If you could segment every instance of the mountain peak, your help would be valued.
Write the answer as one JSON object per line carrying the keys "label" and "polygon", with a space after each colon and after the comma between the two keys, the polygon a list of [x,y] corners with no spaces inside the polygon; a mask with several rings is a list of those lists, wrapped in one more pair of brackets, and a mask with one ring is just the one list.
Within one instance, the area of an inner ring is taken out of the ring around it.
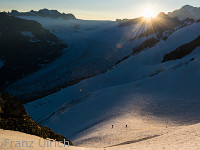
{"label": "mountain peak", "polygon": [[195,9],[199,7],[195,7],[190,5],[185,5],[180,9]]}
{"label": "mountain peak", "polygon": [[166,18],[170,17],[169,16],[163,12],[160,12],[157,17]]}
{"label": "mountain peak", "polygon": [[193,6],[189,5],[185,5],[181,8],[195,8]]}

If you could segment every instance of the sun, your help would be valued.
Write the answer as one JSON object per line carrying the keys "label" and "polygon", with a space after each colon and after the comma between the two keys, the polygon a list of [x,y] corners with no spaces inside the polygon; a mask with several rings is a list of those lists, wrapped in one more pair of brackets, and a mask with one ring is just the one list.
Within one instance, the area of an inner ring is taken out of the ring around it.
{"label": "sun", "polygon": [[146,8],[144,11],[144,12],[143,16],[148,19],[154,17],[154,10],[151,8]]}

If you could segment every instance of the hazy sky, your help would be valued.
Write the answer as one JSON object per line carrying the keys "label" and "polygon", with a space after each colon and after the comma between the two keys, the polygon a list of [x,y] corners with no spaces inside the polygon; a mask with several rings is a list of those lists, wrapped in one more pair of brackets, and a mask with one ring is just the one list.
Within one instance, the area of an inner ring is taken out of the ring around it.
{"label": "hazy sky", "polygon": [[17,10],[22,11],[38,10],[44,8],[52,9],[56,9],[61,12],[69,13],[73,13],[77,18],[84,19],[108,20],[114,20],[118,18],[133,18],[138,17],[143,15],[146,9],[152,9],[154,12],[154,16],[158,14],[158,13],[162,11],[165,12],[174,11],[172,10],[178,9],[184,5],[188,4],[193,6],[200,7],[200,0],[0,0],[0,11],[9,11],[13,9]]}

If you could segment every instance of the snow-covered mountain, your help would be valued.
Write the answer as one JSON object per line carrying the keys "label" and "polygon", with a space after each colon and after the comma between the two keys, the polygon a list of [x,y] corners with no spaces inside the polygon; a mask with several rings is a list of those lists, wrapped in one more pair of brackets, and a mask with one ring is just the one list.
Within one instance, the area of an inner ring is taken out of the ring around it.
{"label": "snow-covered mountain", "polygon": [[61,18],[65,20],[73,20],[77,18],[72,14],[69,14],[61,13],[56,10],[41,9],[38,11],[31,10],[30,12],[19,12],[16,10],[12,10],[12,11],[7,13],[8,15],[17,16],[39,16],[44,17],[57,18]]}
{"label": "snow-covered mountain", "polygon": [[[77,22],[69,22],[64,25],[59,25],[59,27],[68,26],[68,28],[57,28],[48,20],[43,22],[38,19],[38,21],[55,33],[59,37],[65,39],[66,34],[60,31],[71,31],[71,37],[75,37],[87,34],[89,42],[85,42],[83,38],[84,43],[92,44],[92,48],[81,58],[88,66],[87,59],[91,64],[89,56],[94,57],[96,62],[101,66],[105,63],[99,62],[103,57],[96,56],[104,56],[108,45],[115,45],[121,41],[123,46],[119,46],[117,56],[113,55],[115,51],[108,47],[112,53],[112,57],[116,60],[120,55],[123,59],[104,73],[97,76],[86,79],[72,86],[64,88],[59,91],[25,105],[28,112],[36,122],[46,125],[56,131],[70,138],[75,145],[90,147],[105,147],[119,144],[123,141],[130,141],[139,136],[141,139],[146,137],[165,134],[165,129],[169,126],[172,130],[173,126],[196,123],[199,122],[200,104],[199,100],[200,96],[200,88],[199,79],[200,73],[199,69],[200,61],[200,49],[199,44],[200,26],[200,22],[189,22],[183,25],[179,25],[172,30],[168,30],[160,32],[147,32],[145,39],[143,33],[149,29],[147,25],[142,27],[135,23],[128,26],[120,26],[115,22],[90,22],[91,26],[88,26],[89,22],[79,21],[79,28],[72,32],[71,29]],[[24,92],[33,93],[30,88],[26,91],[29,82],[34,80],[42,74],[47,77],[46,69],[16,83],[24,88]],[[140,51],[134,52],[141,45],[146,45]],[[156,39],[155,43],[145,42],[152,38]],[[14,91],[10,86],[10,90],[15,94],[21,91]],[[173,53],[177,53],[177,57],[172,57]],[[54,68],[49,69],[49,73]],[[128,125],[128,130],[124,127]],[[100,49],[97,48],[103,44]],[[21,86],[26,84],[25,88]],[[113,124],[115,129],[111,128]],[[91,29],[89,33],[87,29]],[[149,45],[143,43],[151,43]],[[55,64],[55,68],[59,67]],[[97,40],[96,42],[90,39]]]}
{"label": "snow-covered mountain", "polygon": [[104,73],[129,57],[138,53],[148,48],[153,46],[159,42],[168,38],[168,36],[177,30],[195,22],[185,21],[180,21],[176,18],[171,18],[164,13],[160,13],[157,18],[153,19],[151,24],[147,23],[142,17],[131,24],[123,26],[118,22],[112,21],[95,21],[73,20],[53,19],[35,16],[20,16],[20,18],[37,21],[53,33],[64,43],[68,43],[68,48],[64,50],[63,55],[58,59],[52,63],[43,67],[40,71],[36,72],[9,86],[6,90],[21,100],[27,99],[32,100],[46,96],[68,86],[75,84],[84,79],[90,78],[100,74]]}
{"label": "snow-covered mountain", "polygon": [[[200,22],[192,19],[178,19],[160,12],[156,19],[152,19],[150,23],[143,18],[128,20],[106,21],[69,20],[65,20],[61,18],[52,18],[41,16],[17,16],[20,18],[28,20],[34,20],[40,23],[44,28],[49,30],[59,38],[63,43],[67,43],[68,47],[63,50],[63,55],[49,64],[43,65],[41,69],[17,81],[6,88],[8,92],[22,100],[36,100],[29,103],[25,104],[28,113],[36,122],[49,127],[58,133],[70,138],[75,145],[87,147],[99,147],[103,148],[120,146],[161,136],[169,132],[173,133],[177,126],[192,124],[200,122],[199,114],[200,112],[200,84],[199,80],[200,72],[199,68],[200,64]],[[23,31],[21,34],[32,38],[32,34]]]}
{"label": "snow-covered mountain", "polygon": [[[149,118],[156,117],[166,122],[171,122],[172,119],[175,122],[182,122],[190,123],[191,119],[194,123],[200,120],[198,119],[199,109],[199,92],[200,88],[198,80],[200,73],[198,68],[200,64],[199,54],[199,47],[194,50],[191,54],[179,59],[162,63],[161,62],[165,54],[169,53],[182,45],[196,39],[200,34],[200,23],[195,23],[195,24],[188,26],[176,31],[165,41],[161,41],[156,45],[137,55],[132,56],[128,59],[104,74],[90,79],[85,80],[73,86],[64,89],[58,92],[41,99],[25,105],[29,113],[36,121],[46,125],[58,132],[69,136],[77,145],[91,144],[95,137],[99,137],[94,141],[98,142],[106,144],[102,146],[117,144],[115,143],[109,143],[106,139],[109,137],[113,139],[117,143],[121,136],[115,137],[115,132],[110,133],[106,130],[113,124],[120,130],[120,124],[127,124],[130,126],[135,126],[132,132],[126,133],[127,138],[123,140],[129,141],[135,133],[138,126],[134,123],[138,121],[136,119],[138,115],[143,121]],[[80,141],[85,141],[85,143],[80,143]]]}
{"label": "snow-covered mountain", "polygon": [[177,17],[182,20],[188,18],[192,18],[196,20],[200,19],[200,7],[195,7],[188,5],[186,5],[184,6],[178,10],[172,11],[174,12],[170,12],[167,14],[171,17]]}

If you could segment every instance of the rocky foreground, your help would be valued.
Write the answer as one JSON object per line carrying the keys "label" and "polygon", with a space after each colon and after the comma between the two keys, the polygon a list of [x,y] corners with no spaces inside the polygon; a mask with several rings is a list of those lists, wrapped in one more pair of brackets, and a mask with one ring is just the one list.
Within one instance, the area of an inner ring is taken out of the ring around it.
{"label": "rocky foreground", "polygon": [[34,122],[30,116],[28,115],[23,105],[15,98],[11,96],[7,93],[3,93],[5,94],[0,95],[0,129],[7,130],[19,131],[25,133],[38,136],[44,139],[48,139],[47,138],[51,139],[55,139],[58,141],[64,141],[64,139],[69,142],[70,145],[72,145],[72,142],[65,137],[59,134],[54,133],[52,130],[46,127],[43,127],[39,124]]}

